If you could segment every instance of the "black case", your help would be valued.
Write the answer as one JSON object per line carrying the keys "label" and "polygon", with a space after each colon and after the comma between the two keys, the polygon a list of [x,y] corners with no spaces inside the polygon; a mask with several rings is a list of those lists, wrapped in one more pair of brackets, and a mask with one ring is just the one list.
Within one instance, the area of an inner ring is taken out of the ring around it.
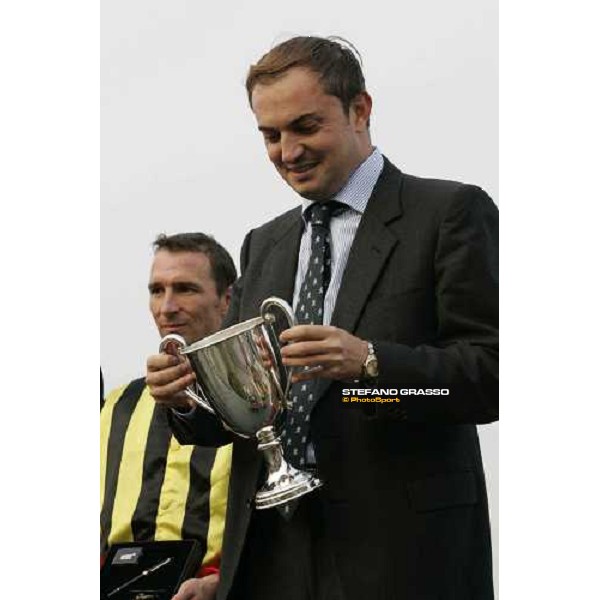
{"label": "black case", "polygon": [[[205,551],[200,542],[193,540],[137,542],[115,544],[110,548],[100,574],[101,600],[170,600],[177,591],[182,582],[196,575],[200,567]],[[123,584],[171,557],[171,562],[140,578],[116,593],[114,592]],[[134,556],[133,562],[129,561],[128,556]]]}

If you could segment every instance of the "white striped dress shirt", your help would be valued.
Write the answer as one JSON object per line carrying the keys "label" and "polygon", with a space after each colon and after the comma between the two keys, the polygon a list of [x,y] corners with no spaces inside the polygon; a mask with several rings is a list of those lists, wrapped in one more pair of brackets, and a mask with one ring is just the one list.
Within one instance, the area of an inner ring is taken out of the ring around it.
{"label": "white striped dress shirt", "polygon": [[[359,224],[374,187],[382,171],[384,162],[379,149],[375,148],[369,157],[362,162],[352,174],[345,185],[332,199],[346,204],[349,208],[338,215],[332,217],[330,224],[331,254],[331,277],[324,301],[323,325],[330,324],[342,278],[347,262],[350,250]],[[293,307],[295,312],[302,283],[308,266],[311,250],[311,224],[306,219],[306,210],[314,201],[303,199],[302,204],[302,211],[304,223],[304,230],[302,234],[299,252],[298,268],[296,275],[293,299]]]}

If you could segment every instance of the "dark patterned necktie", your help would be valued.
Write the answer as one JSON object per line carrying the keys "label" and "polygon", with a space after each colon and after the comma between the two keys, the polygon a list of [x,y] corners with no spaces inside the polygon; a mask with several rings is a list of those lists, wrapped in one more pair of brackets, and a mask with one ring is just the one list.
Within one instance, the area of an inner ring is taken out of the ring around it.
{"label": "dark patterned necktie", "polygon": [[[337,215],[347,207],[335,200],[323,203],[314,203],[307,209],[306,213],[312,227],[311,240],[311,252],[305,276],[300,289],[296,310],[296,317],[298,324],[313,324],[318,325],[323,323],[324,300],[331,274],[330,237],[329,224],[332,215]],[[281,436],[285,457],[293,465],[302,469],[305,465],[305,455],[311,411],[316,401],[316,380],[294,383],[291,388],[289,408],[286,414],[286,424]]]}

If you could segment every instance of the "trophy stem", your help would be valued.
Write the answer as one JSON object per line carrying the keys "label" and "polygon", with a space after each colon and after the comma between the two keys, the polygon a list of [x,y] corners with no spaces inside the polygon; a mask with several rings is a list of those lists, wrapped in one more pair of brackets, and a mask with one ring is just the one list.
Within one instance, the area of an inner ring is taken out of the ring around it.
{"label": "trophy stem", "polygon": [[268,468],[268,475],[267,480],[261,489],[256,494],[255,501],[257,509],[265,509],[287,503],[304,495],[321,486],[322,482],[315,476],[307,472],[297,469],[288,463],[284,458],[279,437],[275,436],[274,426],[265,426],[256,433],[259,442],[258,448],[264,455]]}
{"label": "trophy stem", "polygon": [[256,433],[259,442],[258,446],[258,450],[262,451],[270,472],[278,471],[284,461],[280,440],[275,434],[274,427],[272,426],[266,426]]}

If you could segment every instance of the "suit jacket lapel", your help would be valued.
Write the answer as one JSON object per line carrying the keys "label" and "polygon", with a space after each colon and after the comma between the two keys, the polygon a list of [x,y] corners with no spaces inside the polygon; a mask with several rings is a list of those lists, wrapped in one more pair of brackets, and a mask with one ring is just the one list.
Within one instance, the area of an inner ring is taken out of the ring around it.
{"label": "suit jacket lapel", "polygon": [[277,296],[292,304],[293,295],[298,256],[298,250],[303,226],[299,208],[293,211],[276,231],[271,235],[271,239],[267,243],[271,246],[263,258],[259,257],[263,262],[260,266],[260,271],[258,275],[252,274],[254,280],[253,285],[248,287],[252,292],[252,297],[248,299],[247,306],[258,307],[264,299],[270,296]]}
{"label": "suit jacket lapel", "polygon": [[269,265],[272,294],[280,297],[292,304],[300,241],[303,227],[300,208],[290,215],[289,223],[285,224],[273,241],[273,248],[269,258]]}
{"label": "suit jacket lapel", "polygon": [[366,208],[360,223],[351,249],[332,317],[331,324],[349,331],[353,332],[370,294],[392,250],[399,241],[385,225],[401,217],[402,213],[400,198],[400,192],[402,181],[402,174],[385,158],[384,168]]}

